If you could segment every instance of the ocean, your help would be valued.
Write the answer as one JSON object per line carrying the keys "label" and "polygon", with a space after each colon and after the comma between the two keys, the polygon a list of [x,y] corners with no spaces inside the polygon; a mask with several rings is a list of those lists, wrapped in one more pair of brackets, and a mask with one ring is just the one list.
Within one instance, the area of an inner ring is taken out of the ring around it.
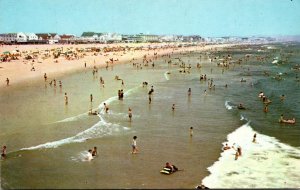
{"label": "ocean", "polygon": [[[300,140],[299,78],[300,44],[287,43],[285,44],[272,44],[242,45],[200,52],[188,52],[161,57],[153,60],[146,67],[141,60],[130,61],[126,64],[112,65],[108,68],[101,68],[93,75],[91,68],[55,79],[62,82],[62,88],[49,85],[51,75],[46,83],[41,75],[40,80],[0,90],[0,144],[8,146],[8,158],[1,162],[1,184],[3,189],[28,188],[91,188],[95,189],[112,188],[194,188],[201,183],[210,188],[300,188]],[[181,170],[171,175],[164,175],[160,173],[166,162],[174,164]],[[226,143],[231,146],[237,143],[242,149],[242,155],[236,160],[233,148],[222,152],[222,147]],[[272,101],[268,107],[268,113],[264,112],[264,104],[258,95],[261,91]],[[87,150],[98,147],[98,155],[91,161],[86,161]],[[284,124],[277,122],[281,114],[286,118],[296,118],[296,124]],[[138,154],[131,154],[132,136],[137,136]],[[118,92],[121,88],[125,91],[123,100],[118,100]],[[87,115],[91,108],[101,113],[97,115]],[[148,93],[152,85],[154,90],[150,104]],[[66,91],[70,102],[65,106],[64,97]],[[132,109],[132,122],[128,117],[128,108]],[[229,67],[222,66],[224,59],[228,59]],[[103,110],[105,102],[109,108],[108,114]],[[124,85],[115,79],[116,75],[124,81]],[[200,80],[200,75],[206,75],[208,80]],[[246,109],[236,108],[241,102]],[[104,81],[104,87],[99,83],[101,76]],[[193,126],[193,137],[188,131]],[[256,143],[251,142],[256,132]],[[148,82],[148,86],[143,86],[142,82]],[[281,100],[280,95],[285,95],[285,99]],[[191,87],[191,96],[187,95]],[[91,103],[90,94],[94,95]],[[171,110],[175,103],[175,111]],[[212,88],[208,87],[212,81]]]}

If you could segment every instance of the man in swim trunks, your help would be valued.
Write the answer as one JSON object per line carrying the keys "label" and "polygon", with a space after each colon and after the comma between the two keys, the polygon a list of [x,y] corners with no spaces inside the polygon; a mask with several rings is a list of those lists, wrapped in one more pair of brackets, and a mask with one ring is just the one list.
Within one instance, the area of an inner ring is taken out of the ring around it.
{"label": "man in swim trunks", "polygon": [[169,168],[171,171],[170,170],[171,173],[179,170],[178,169],[175,165],[173,165],[168,162],[167,162],[165,166],[165,168]]}

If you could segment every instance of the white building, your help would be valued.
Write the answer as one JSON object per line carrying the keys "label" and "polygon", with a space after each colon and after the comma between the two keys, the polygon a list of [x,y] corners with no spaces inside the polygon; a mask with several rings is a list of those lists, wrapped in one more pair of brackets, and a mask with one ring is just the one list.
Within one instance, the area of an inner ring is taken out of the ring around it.
{"label": "white building", "polygon": [[104,33],[99,36],[99,41],[102,42],[106,43],[109,42],[118,42],[122,41],[122,35],[114,33]]}
{"label": "white building", "polygon": [[38,36],[36,34],[32,33],[25,33],[27,40],[28,41],[37,41],[38,40]]}
{"label": "white building", "polygon": [[2,38],[3,42],[10,43],[16,43],[16,42],[18,43],[27,42],[27,38],[25,34],[22,32],[18,32],[20,33],[12,33],[2,34]]}
{"label": "white building", "polygon": [[160,39],[161,42],[174,42],[178,40],[178,37],[175,35],[163,35],[165,36],[161,36]]}

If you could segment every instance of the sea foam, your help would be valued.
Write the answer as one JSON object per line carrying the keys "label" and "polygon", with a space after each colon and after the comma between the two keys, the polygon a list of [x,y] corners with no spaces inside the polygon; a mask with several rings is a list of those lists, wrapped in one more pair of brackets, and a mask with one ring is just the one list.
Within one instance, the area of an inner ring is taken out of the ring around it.
{"label": "sea foam", "polygon": [[[101,103],[98,108],[102,111],[98,115],[100,119],[98,122],[91,127],[79,133],[74,136],[67,138],[38,145],[27,148],[23,148],[20,150],[29,150],[45,148],[56,148],[62,145],[67,144],[79,142],[83,142],[89,139],[102,137],[107,135],[111,135],[116,134],[121,132],[119,131],[124,131],[129,130],[129,128],[122,126],[118,124],[111,123],[105,120],[101,114],[102,114],[106,113],[103,111],[104,105],[102,104],[106,103],[108,104],[116,100],[117,100],[117,96],[114,96]],[[136,87],[131,89],[124,93],[125,96],[128,96],[135,92],[138,88],[139,87]],[[73,120],[71,119],[75,117],[65,118],[64,120]]]}
{"label": "sea foam", "polygon": [[230,110],[234,107],[232,106],[231,106],[229,101],[225,101],[225,106],[227,110]]}
{"label": "sea foam", "polygon": [[[240,146],[242,150],[242,155],[235,161],[234,156],[235,152],[232,148],[221,153],[220,159],[207,169],[211,174],[203,179],[201,183],[210,188],[300,188],[300,148],[290,146],[281,142],[275,138],[255,132],[251,127],[248,122],[229,134],[227,137],[228,142],[224,142],[223,144],[227,143],[231,147],[234,143]],[[257,133],[256,143],[252,142],[254,133]]]}

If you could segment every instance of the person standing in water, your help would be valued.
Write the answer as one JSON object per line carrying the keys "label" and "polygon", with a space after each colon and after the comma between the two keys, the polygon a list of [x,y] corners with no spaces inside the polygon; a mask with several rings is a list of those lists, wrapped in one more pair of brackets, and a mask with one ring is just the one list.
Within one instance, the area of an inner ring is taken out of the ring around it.
{"label": "person standing in water", "polygon": [[132,120],[132,111],[130,107],[129,106],[128,112],[128,116],[131,123]]}
{"label": "person standing in water", "polygon": [[253,137],[253,141],[251,142],[256,143],[256,132]]}
{"label": "person standing in water", "polygon": [[138,136],[134,136],[132,142],[132,154],[136,154],[138,152],[137,145],[137,139],[136,141],[137,137]]}
{"label": "person standing in water", "polygon": [[93,96],[94,95],[90,94],[90,102],[93,102]]}
{"label": "person standing in water", "polygon": [[109,108],[108,107],[106,104],[107,103],[102,104],[104,105],[104,109],[105,113],[108,113]]}
{"label": "person standing in water", "polygon": [[191,96],[191,88],[189,88],[188,91],[188,96]]}
{"label": "person standing in water", "polygon": [[148,95],[149,103],[150,105],[151,103],[152,99],[150,94]]}
{"label": "person standing in water", "polygon": [[2,149],[1,155],[1,159],[3,159],[3,161],[6,157],[6,153],[7,155],[6,151],[7,147],[4,145]]}
{"label": "person standing in water", "polygon": [[172,106],[172,110],[174,113],[175,109],[175,104],[173,104]]}
{"label": "person standing in water", "polygon": [[264,108],[264,112],[267,113],[268,111],[268,104],[265,104]]}
{"label": "person standing in water", "polygon": [[189,131],[190,133],[190,137],[194,136],[193,135],[193,127],[190,127]]}
{"label": "person standing in water", "polygon": [[65,94],[65,105],[68,105],[68,97],[66,91]]}
{"label": "person standing in water", "polygon": [[97,154],[97,147],[94,147],[92,151],[92,155],[94,158]]}

